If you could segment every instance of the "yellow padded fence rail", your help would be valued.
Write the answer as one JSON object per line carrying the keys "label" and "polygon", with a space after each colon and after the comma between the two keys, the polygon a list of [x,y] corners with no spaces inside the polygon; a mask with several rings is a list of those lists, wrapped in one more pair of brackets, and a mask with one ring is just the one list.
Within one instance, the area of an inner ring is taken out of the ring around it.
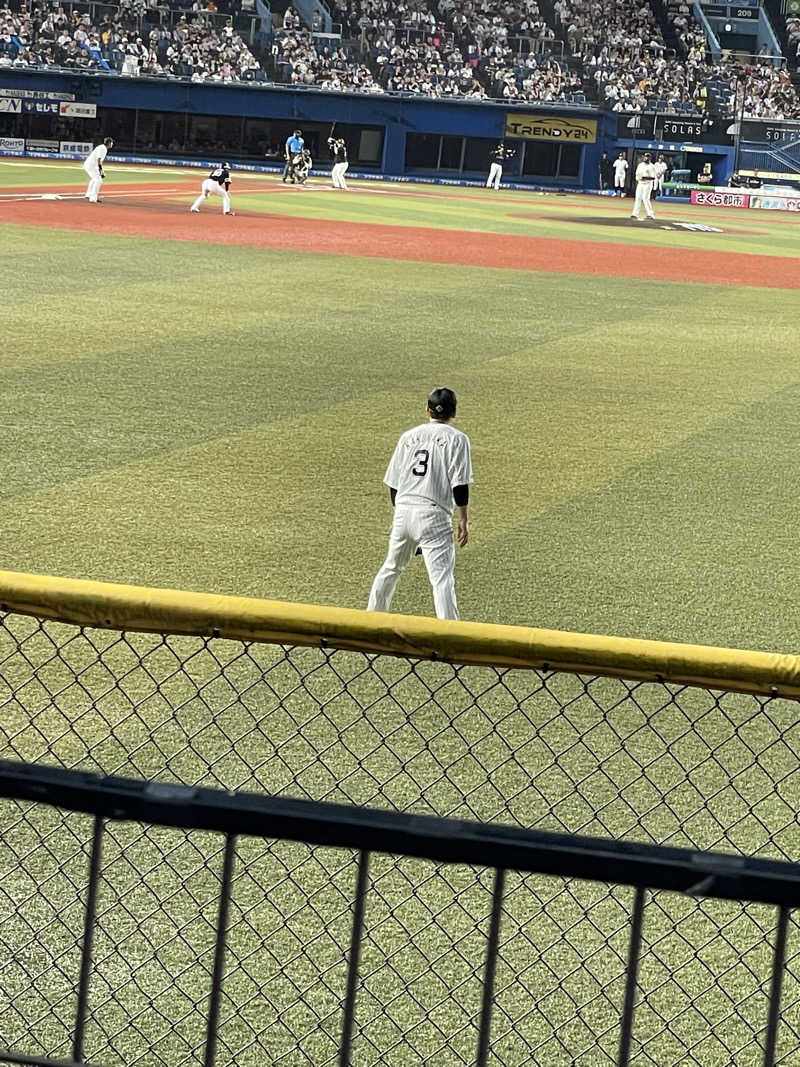
{"label": "yellow padded fence rail", "polygon": [[455,664],[540,669],[702,686],[708,688],[800,699],[800,659],[798,655],[749,651],[481,623],[441,621],[434,619],[241,597],[112,584],[23,573],[0,571],[0,610],[93,628],[213,637],[260,643],[332,648],[450,662]]}

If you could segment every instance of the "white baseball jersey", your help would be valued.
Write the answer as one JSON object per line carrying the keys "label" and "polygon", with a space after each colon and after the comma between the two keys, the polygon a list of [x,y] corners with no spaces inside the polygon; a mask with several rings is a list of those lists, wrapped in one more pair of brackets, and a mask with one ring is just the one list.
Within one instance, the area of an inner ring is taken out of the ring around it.
{"label": "white baseball jersey", "polygon": [[655,176],[655,170],[653,164],[643,161],[638,164],[635,175],[637,182],[643,182],[652,183]]}
{"label": "white baseball jersey", "polygon": [[383,480],[389,487],[397,490],[395,505],[428,505],[434,503],[452,515],[454,507],[453,487],[473,483],[469,437],[448,423],[432,421],[425,423],[405,432],[399,440]]}
{"label": "white baseball jersey", "polygon": [[624,180],[628,166],[627,160],[618,158],[613,164],[615,177],[616,181]]}
{"label": "white baseball jersey", "polygon": [[97,169],[106,158],[108,150],[105,144],[101,143],[93,149],[86,159],[84,165],[88,169]]}
{"label": "white baseball jersey", "polygon": [[663,178],[667,170],[667,164],[663,161],[657,161],[654,165],[654,171],[656,180],[660,182]]}

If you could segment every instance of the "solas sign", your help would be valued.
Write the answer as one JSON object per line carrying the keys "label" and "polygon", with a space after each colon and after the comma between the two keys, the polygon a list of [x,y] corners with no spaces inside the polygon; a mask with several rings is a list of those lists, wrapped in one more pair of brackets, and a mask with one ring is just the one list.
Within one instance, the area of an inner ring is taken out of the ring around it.
{"label": "solas sign", "polygon": [[506,119],[505,134],[506,138],[517,138],[569,142],[585,144],[597,142],[597,121],[588,119],[568,119],[556,116],[507,114]]}

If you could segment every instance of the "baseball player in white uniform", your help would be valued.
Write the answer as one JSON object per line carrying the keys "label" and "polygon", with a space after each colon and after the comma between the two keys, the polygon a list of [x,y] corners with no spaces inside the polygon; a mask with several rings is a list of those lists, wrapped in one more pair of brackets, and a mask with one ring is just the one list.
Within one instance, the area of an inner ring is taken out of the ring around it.
{"label": "baseball player in white uniform", "polygon": [[637,166],[635,174],[636,183],[635,200],[631,218],[641,222],[640,213],[643,207],[649,220],[655,218],[651,203],[651,195],[655,178],[655,169],[649,153],[645,153],[642,160]]}
{"label": "baseball player in white uniform", "polygon": [[223,199],[223,215],[233,215],[229,191],[231,183],[230,166],[227,162],[216,166],[202,184],[200,194],[190,208],[190,212],[199,212],[200,206],[211,194],[220,194]]}
{"label": "baseball player in white uniform", "polygon": [[619,155],[613,163],[614,181],[614,190],[615,196],[619,191],[619,195],[624,198],[627,178],[628,163],[623,151]]}
{"label": "baseball player in white uniform", "polygon": [[468,517],[469,485],[473,482],[469,437],[449,423],[456,413],[456,396],[451,389],[439,388],[430,393],[427,403],[427,422],[407,431],[400,437],[384,478],[395,510],[387,556],[374,581],[366,609],[372,611],[388,611],[400,576],[416,551],[423,556],[432,588],[436,614],[439,619],[459,619],[454,577],[455,551],[452,519],[454,506],[458,513],[457,538],[462,548],[467,544],[469,533]]}
{"label": "baseball player in white uniform", "polygon": [[85,197],[91,203],[100,203],[99,196],[102,183],[105,178],[103,163],[109,150],[115,142],[109,137],[104,139],[103,143],[96,146],[84,161],[83,167],[89,177],[89,181]]}
{"label": "baseball player in white uniform", "polygon": [[655,177],[654,184],[654,191],[657,197],[662,193],[664,180],[668,167],[663,155],[659,155],[655,163],[653,164]]}

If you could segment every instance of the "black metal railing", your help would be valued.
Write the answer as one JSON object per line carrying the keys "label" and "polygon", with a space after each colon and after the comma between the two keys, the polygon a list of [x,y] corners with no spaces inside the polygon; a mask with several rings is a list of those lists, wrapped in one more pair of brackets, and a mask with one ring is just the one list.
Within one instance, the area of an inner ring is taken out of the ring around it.
{"label": "black metal railing", "polygon": [[103,849],[109,823],[134,823],[179,829],[189,835],[200,833],[223,835],[223,854],[215,905],[213,961],[207,990],[195,989],[196,1002],[204,1001],[205,1036],[193,1057],[205,1067],[217,1065],[219,1044],[225,1040],[219,1015],[225,993],[227,947],[240,839],[248,837],[342,850],[356,857],[356,883],[348,908],[351,918],[343,995],[339,1004],[337,1063],[342,1067],[356,1063],[355,1048],[363,1044],[358,1000],[363,986],[361,959],[367,935],[367,904],[376,887],[369,868],[373,854],[491,870],[491,884],[481,966],[474,973],[480,986],[473,1055],[462,1061],[480,1067],[503,1060],[493,1052],[493,1015],[502,926],[507,902],[506,875],[510,870],[565,880],[595,880],[609,874],[615,884],[634,888],[621,996],[615,1065],[627,1067],[642,1046],[634,1021],[640,998],[639,976],[648,893],[652,891],[769,906],[776,910],[770,966],[761,983],[768,989],[759,1042],[763,1067],[775,1067],[790,914],[800,903],[800,865],[575,836],[325,804],[92,775],[0,761],[0,795],[9,802],[91,816],[81,942],[69,1060],[7,1048],[0,1049],[0,1061],[48,1067],[92,1062],[86,1036],[95,974],[95,935],[100,895],[113,889],[104,868]]}
{"label": "black metal railing", "polygon": [[[728,854],[734,872],[742,855],[794,862],[800,857],[798,704],[784,697],[712,690],[660,680],[638,681],[530,667],[475,666],[332,648],[327,638],[321,648],[82,627],[8,613],[0,617],[0,758],[189,787],[208,787],[425,815]],[[117,824],[110,818],[105,833],[102,889],[96,907],[93,981],[85,1032],[85,1058],[106,1065],[199,1065],[206,1022],[193,993],[214,974],[216,910],[226,850],[217,837]],[[335,1063],[358,854],[290,841],[262,842],[240,839],[234,873],[217,1060],[239,1067]],[[404,1067],[420,1062],[471,1062],[478,1040],[484,944],[490,924],[492,875],[480,863],[434,868],[417,859],[389,859],[373,854],[360,975],[359,1067]],[[499,1064],[614,1063],[620,1034],[611,1020],[623,999],[632,893],[624,888],[521,873],[506,870],[494,997],[493,1054]],[[636,1066],[761,1064],[766,1003],[763,985],[773,950],[774,918],[760,906],[654,893],[647,908],[639,975],[641,1020],[634,1039]],[[0,809],[0,957],[4,962],[0,1041],[22,1053],[67,1059],[72,1055],[74,975],[79,973],[86,870],[93,828],[79,817],[13,803]],[[800,1055],[800,946],[790,938],[778,1060],[787,1066]]]}

